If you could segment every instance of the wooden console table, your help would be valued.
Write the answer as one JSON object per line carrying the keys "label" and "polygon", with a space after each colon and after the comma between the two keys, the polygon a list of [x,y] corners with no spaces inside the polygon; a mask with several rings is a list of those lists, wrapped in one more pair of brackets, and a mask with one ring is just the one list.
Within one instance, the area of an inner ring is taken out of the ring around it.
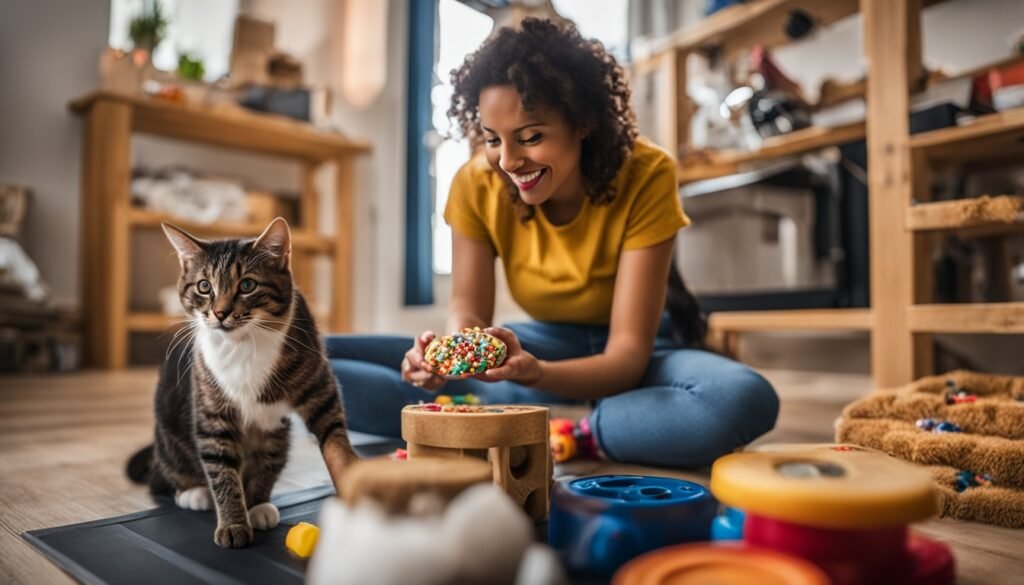
{"label": "wooden console table", "polygon": [[[370,151],[367,143],[315,130],[312,126],[284,118],[241,111],[224,111],[179,105],[145,97],[97,91],[69,103],[71,111],[84,117],[82,181],[82,244],[81,248],[84,364],[111,370],[127,366],[130,332],[162,331],[172,326],[174,319],[161,314],[133,312],[128,305],[133,230],[159,229],[160,223],[167,220],[202,237],[256,237],[265,225],[232,223],[198,224],[131,206],[131,135],[136,132],[245,151],[274,155],[302,162],[303,171],[298,225],[293,226],[293,271],[301,289],[311,291],[313,257],[323,254],[332,258],[331,296],[327,327],[332,331],[351,330],[354,172],[353,159]],[[334,235],[318,234],[319,197],[315,185],[315,174],[325,162],[337,165]]]}

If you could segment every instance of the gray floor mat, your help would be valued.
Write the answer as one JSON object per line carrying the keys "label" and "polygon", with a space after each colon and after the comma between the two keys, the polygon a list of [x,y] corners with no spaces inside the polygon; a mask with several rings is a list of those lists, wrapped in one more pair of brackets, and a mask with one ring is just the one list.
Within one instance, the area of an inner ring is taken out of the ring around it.
{"label": "gray floor mat", "polygon": [[[271,531],[256,531],[252,545],[243,549],[223,549],[215,545],[212,538],[216,522],[213,513],[182,510],[169,501],[155,509],[122,516],[67,526],[29,531],[22,536],[57,565],[80,582],[90,584],[131,584],[160,585],[193,584],[299,584],[303,582],[306,562],[291,556],[283,544],[290,526],[302,521],[315,523],[322,500],[335,492],[329,485],[281,495],[273,500],[281,511],[281,524]],[[376,442],[362,440],[355,450],[363,457],[385,454],[404,444],[399,440],[381,439]]]}

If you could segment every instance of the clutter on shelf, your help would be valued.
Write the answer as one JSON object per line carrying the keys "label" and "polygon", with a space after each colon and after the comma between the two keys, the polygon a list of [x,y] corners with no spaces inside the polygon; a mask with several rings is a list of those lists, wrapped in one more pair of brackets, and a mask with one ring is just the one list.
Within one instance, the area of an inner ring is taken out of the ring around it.
{"label": "clutter on shelf", "polygon": [[0,372],[40,372],[73,370],[78,367],[80,349],[77,316],[74,312],[52,306],[48,289],[37,267],[20,242],[21,231],[28,207],[29,193],[26,188],[12,185],[0,185]]}
{"label": "clutter on shelf", "polygon": [[247,189],[240,179],[229,177],[205,174],[195,170],[181,167],[170,167],[154,170],[138,168],[133,171],[131,190],[134,205],[148,211],[167,214],[185,221],[206,225],[217,223],[250,224],[264,224],[280,216],[293,223],[297,223],[299,199],[297,194],[285,192],[271,192]]}
{"label": "clutter on shelf", "polygon": [[141,13],[132,22],[129,33],[133,46],[131,50],[109,47],[104,50],[99,59],[100,87],[104,90],[133,95],[144,95],[173,104],[197,107],[245,109],[281,115],[322,125],[329,124],[330,96],[328,90],[310,87],[305,83],[302,62],[295,57],[275,47],[275,24],[242,15],[236,16],[229,74],[213,82],[206,82],[207,62],[197,53],[179,49],[180,53],[172,70],[164,71],[155,67],[152,59],[153,51],[163,40],[169,21],[159,2],[147,2]]}
{"label": "clutter on shelf", "polygon": [[242,222],[247,220],[246,191],[238,181],[215,177],[204,177],[186,169],[174,168],[152,173],[138,171],[131,184],[132,197],[139,206],[150,210],[172,214],[196,223],[209,224],[219,221]]}

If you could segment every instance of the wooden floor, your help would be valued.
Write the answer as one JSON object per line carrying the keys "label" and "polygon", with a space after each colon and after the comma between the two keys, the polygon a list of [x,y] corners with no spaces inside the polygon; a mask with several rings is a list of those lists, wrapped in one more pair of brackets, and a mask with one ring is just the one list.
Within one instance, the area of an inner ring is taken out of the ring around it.
{"label": "wooden floor", "polygon": [[[156,373],[152,370],[137,370],[120,373],[89,373],[52,377],[0,377],[0,564],[0,583],[67,583],[71,580],[20,538],[23,531],[97,519],[142,510],[153,506],[143,487],[132,485],[122,473],[126,457],[150,440],[152,423],[151,402]],[[778,427],[759,442],[820,442],[832,439],[832,423],[844,404],[870,390],[870,381],[864,376],[773,371],[763,372],[774,383],[783,399]],[[959,583],[968,585],[1020,583],[1024,568],[1024,532],[949,520],[933,520],[916,527],[923,533],[953,545],[958,564]],[[276,491],[283,492],[328,483],[328,476],[314,444],[304,438],[294,442],[293,454]],[[706,472],[676,472],[600,462],[578,462],[558,468],[558,475],[587,475],[601,473],[647,473],[670,475],[706,483]]]}

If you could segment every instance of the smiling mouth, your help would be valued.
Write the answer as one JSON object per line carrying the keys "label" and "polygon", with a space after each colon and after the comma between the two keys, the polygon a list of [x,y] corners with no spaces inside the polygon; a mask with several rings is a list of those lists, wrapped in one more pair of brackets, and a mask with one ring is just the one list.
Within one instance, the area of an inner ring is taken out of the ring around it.
{"label": "smiling mouth", "polygon": [[528,173],[519,174],[521,173],[509,174],[519,189],[526,192],[536,186],[546,173],[548,169],[544,168]]}

